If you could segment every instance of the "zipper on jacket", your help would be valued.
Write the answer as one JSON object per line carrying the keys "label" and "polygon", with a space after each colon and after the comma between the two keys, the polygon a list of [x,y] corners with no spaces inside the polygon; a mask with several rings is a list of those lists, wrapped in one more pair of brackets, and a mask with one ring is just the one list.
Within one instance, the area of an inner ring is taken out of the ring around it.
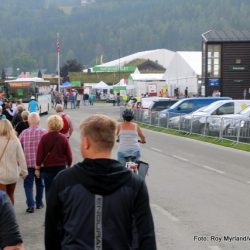
{"label": "zipper on jacket", "polygon": [[93,249],[98,250],[102,250],[102,226],[103,202],[103,196],[99,195],[95,195],[95,248]]}

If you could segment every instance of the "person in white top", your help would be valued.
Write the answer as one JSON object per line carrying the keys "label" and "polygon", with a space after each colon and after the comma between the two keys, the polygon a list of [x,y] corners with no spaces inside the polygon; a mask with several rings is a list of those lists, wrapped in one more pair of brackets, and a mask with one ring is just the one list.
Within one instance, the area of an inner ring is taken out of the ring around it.
{"label": "person in white top", "polygon": [[21,174],[24,179],[27,175],[27,167],[25,158],[22,147],[11,124],[7,119],[2,119],[4,120],[0,120],[0,190],[5,191],[14,205],[14,193],[16,184],[20,174],[19,167],[21,168]]}

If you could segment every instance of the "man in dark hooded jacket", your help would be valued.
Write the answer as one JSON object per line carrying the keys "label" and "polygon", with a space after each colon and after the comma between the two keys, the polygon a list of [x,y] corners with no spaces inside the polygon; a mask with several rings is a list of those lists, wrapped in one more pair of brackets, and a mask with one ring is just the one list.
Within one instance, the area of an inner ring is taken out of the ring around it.
{"label": "man in dark hooded jacket", "polygon": [[49,195],[45,223],[45,244],[46,250],[127,250],[132,249],[133,227],[137,228],[138,249],[143,250],[156,250],[156,245],[154,227],[149,201],[148,192],[144,180],[122,166],[118,161],[111,159],[111,152],[115,142],[116,122],[107,116],[101,115],[94,115],[83,122],[80,127],[81,133],[81,151],[84,161],[58,174],[53,183]]}

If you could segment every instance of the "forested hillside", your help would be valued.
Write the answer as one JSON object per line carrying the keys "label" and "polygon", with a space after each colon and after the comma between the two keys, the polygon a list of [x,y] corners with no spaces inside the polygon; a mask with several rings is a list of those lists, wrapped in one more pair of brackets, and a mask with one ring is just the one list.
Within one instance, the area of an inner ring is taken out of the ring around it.
{"label": "forested hillside", "polygon": [[150,49],[163,48],[174,50],[201,50],[201,34],[209,29],[226,30],[230,29],[237,30],[250,30],[250,4],[249,0],[172,0],[98,0],[91,4],[82,7],[79,0],[1,0],[0,17],[0,68],[12,66],[24,70],[29,70],[37,68],[47,68],[50,72],[54,72],[56,68],[56,54],[55,49],[56,35],[59,31],[61,40],[62,63],[66,60],[75,58],[85,66],[94,64],[97,56],[104,55],[105,61],[127,55],[131,53]]}

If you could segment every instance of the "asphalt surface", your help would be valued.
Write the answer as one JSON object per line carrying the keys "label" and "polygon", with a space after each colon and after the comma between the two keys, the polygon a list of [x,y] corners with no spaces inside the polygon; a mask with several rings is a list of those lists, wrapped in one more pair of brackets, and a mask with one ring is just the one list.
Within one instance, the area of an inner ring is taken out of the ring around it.
{"label": "asphalt surface", "polygon": [[[143,160],[150,163],[150,170],[146,180],[150,194],[151,206],[154,218],[158,249],[163,250],[228,250],[232,249],[243,250],[250,249],[250,200],[249,196],[250,186],[250,154],[248,153],[179,137],[144,130],[147,142],[142,148]],[[26,250],[44,250],[43,240],[44,218],[45,209],[36,210],[34,214],[26,214],[25,197],[21,179],[16,190],[16,203],[15,207],[18,219],[24,239]],[[81,120],[94,113],[101,113],[109,115],[117,119],[119,118],[119,109],[108,104],[104,105],[98,104],[92,107],[83,107],[79,110],[68,111],[72,118],[75,128],[75,132],[70,140],[74,156],[74,163],[82,160],[79,147],[79,125]],[[45,127],[47,116],[43,116],[41,124]],[[116,153],[114,149],[114,158]]]}

